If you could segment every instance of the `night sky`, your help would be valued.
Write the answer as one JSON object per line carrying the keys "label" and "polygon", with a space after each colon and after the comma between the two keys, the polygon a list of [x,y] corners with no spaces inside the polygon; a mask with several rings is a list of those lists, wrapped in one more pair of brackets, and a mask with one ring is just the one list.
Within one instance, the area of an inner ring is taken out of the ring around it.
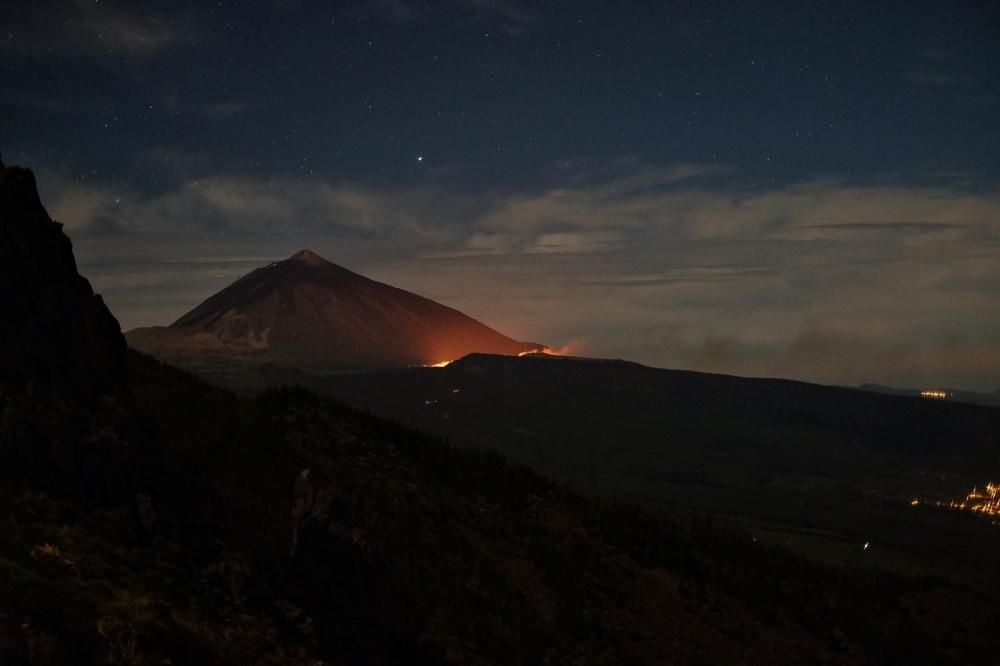
{"label": "night sky", "polygon": [[454,306],[510,335],[587,355],[621,357],[660,366],[853,384],[870,381],[910,387],[1000,388],[1000,2],[523,2],[516,0],[321,2],[116,3],[90,1],[6,6],[0,22],[0,149],[5,162],[34,168],[50,214],[67,226],[81,267],[125,327],[169,323],[241,274],[306,247],[341,265]]}

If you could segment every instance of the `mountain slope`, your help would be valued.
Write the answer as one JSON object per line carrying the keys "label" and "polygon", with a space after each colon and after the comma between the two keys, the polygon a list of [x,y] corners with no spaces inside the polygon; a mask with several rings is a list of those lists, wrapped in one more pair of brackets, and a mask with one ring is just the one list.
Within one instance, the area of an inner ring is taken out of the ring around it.
{"label": "mountain slope", "polygon": [[[995,479],[1000,466],[1000,411],[971,405],[891,396],[784,380],[756,379],[652,368],[629,362],[532,355],[509,357],[476,354],[460,359],[445,368],[421,368],[346,376],[290,377],[352,404],[464,444],[491,448],[516,461],[589,492],[626,498],[675,517],[707,513],[741,523],[757,535],[828,562],[884,566],[950,575],[1000,591],[993,554],[1000,545],[1000,531],[989,523],[934,510],[932,502],[962,498],[974,486]],[[860,548],[869,539],[878,545],[871,550]]]}
{"label": "mountain slope", "polygon": [[6,168],[0,162],[0,305],[0,398],[4,391],[55,390],[64,395],[79,397],[86,394],[121,392],[127,383],[126,347],[117,322],[98,295],[94,294],[88,281],[78,273],[69,238],[62,231],[62,225],[50,219],[38,196],[34,176],[30,170],[14,167]]}
{"label": "mountain slope", "polygon": [[537,344],[518,342],[453,309],[395,287],[379,283],[328,262],[306,249],[286,260],[257,269],[202,303],[170,326],[136,329],[127,333],[130,346],[168,361],[197,368],[212,360],[285,365],[310,370],[330,370],[431,364],[451,360],[475,351],[512,355],[542,347]]}

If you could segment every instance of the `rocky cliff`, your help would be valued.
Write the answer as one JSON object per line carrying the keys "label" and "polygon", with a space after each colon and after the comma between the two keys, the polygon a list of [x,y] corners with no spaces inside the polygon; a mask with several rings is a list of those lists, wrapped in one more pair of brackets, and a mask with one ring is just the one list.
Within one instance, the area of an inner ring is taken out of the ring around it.
{"label": "rocky cliff", "polygon": [[119,325],[99,295],[95,295],[88,281],[78,273],[70,241],[59,224],[51,219],[40,201],[33,173],[27,169],[3,166],[0,162],[0,302],[4,306],[0,318],[0,391],[10,393],[43,390],[80,398],[87,398],[106,393],[118,394],[127,390],[127,349]]}

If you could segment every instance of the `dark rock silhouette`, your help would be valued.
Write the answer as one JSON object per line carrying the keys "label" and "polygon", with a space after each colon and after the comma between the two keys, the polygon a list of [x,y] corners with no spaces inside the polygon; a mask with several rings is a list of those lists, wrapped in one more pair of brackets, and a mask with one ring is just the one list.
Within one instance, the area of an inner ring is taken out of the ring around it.
{"label": "dark rock silhouette", "polygon": [[122,394],[127,391],[127,348],[119,326],[99,295],[95,295],[88,281],[78,273],[69,238],[62,232],[62,225],[51,220],[39,198],[33,173],[28,169],[0,166],[0,301],[3,305],[3,323],[0,327],[0,391],[11,393],[38,390],[49,391],[75,398],[90,398],[102,394]]}
{"label": "dark rock silhouette", "polygon": [[169,326],[137,329],[126,333],[130,346],[165,360],[204,369],[206,359],[275,363],[310,370],[328,370],[432,364],[452,360],[473,352],[513,355],[543,348],[540,344],[515,341],[456,310],[404,290],[380,283],[328,262],[309,250],[303,250],[286,260],[257,269],[216,294]]}

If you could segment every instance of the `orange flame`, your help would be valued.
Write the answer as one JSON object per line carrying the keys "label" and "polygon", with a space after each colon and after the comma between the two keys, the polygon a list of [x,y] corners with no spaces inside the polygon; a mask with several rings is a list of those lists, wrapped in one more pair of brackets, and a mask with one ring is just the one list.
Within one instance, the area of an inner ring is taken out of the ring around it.
{"label": "orange flame", "polygon": [[[531,350],[521,352],[516,355],[520,357],[535,354],[542,354],[554,356],[561,356],[572,355],[581,351],[583,346],[583,342],[579,340],[574,340],[567,344],[557,349],[546,346],[540,346]],[[422,367],[431,368],[444,368],[458,359],[451,359],[430,364],[426,364]]]}
{"label": "orange flame", "polygon": [[539,348],[519,353],[518,356],[524,356],[534,354],[542,354],[556,356],[564,356],[577,354],[581,352],[583,347],[583,341],[579,340],[574,340],[556,350],[547,346],[543,346]]}

